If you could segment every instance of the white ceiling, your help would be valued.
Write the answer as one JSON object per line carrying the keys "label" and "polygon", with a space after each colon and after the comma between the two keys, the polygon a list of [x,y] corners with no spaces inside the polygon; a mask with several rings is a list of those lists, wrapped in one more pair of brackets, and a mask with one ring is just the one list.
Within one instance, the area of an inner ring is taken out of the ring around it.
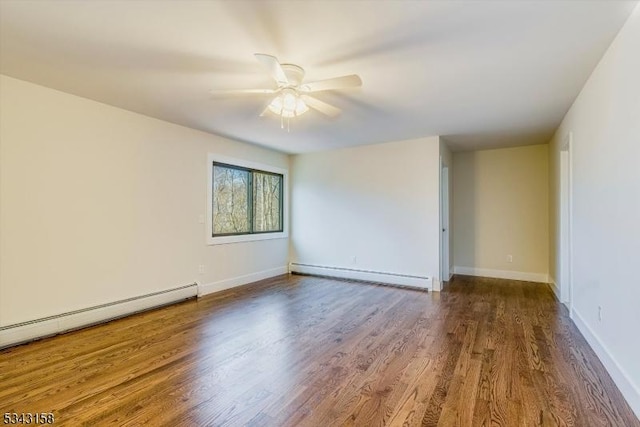
{"label": "white ceiling", "polygon": [[[455,150],[459,150],[546,143],[635,5],[635,1],[379,1],[114,1],[56,1],[0,0],[0,73],[22,79],[179,124],[292,153],[442,134]],[[279,118],[258,116],[269,99],[260,95],[216,99],[209,94],[210,89],[263,88],[275,85],[252,55],[257,52],[275,55],[283,62],[297,63],[306,69],[308,81],[355,73],[361,75],[364,87],[347,91],[319,93],[317,97],[343,109],[343,115],[331,120],[313,110],[291,122],[291,132],[281,130]]]}

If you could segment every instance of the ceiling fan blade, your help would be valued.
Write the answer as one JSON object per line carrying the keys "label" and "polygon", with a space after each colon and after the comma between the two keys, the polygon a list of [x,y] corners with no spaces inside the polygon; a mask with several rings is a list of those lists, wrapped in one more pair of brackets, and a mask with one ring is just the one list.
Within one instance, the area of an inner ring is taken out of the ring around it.
{"label": "ceiling fan blade", "polygon": [[305,102],[307,106],[312,108],[330,117],[335,117],[342,113],[340,109],[324,102],[316,98],[306,95],[300,95],[301,99]]}
{"label": "ceiling fan blade", "polygon": [[270,89],[238,89],[236,90],[211,90],[210,93],[215,96],[228,96],[233,95],[254,94],[272,94],[276,92],[276,90]]}
{"label": "ceiling fan blade", "polygon": [[269,113],[270,109],[270,102],[269,102],[264,109],[259,115],[259,117],[263,117]]}
{"label": "ceiling fan blade", "polygon": [[253,55],[266,67],[270,74],[278,84],[280,86],[288,85],[289,83],[288,79],[285,74],[279,62],[276,57],[270,55],[257,53]]}
{"label": "ceiling fan blade", "polygon": [[313,92],[329,90],[349,88],[362,86],[362,81],[360,77],[354,74],[355,75],[349,75],[312,82],[301,85],[300,90],[307,92]]}

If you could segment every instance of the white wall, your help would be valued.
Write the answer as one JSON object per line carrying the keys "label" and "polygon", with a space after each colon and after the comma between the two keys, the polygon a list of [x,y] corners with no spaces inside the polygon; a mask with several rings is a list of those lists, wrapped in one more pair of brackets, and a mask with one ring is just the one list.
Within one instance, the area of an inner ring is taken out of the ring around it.
{"label": "white wall", "polygon": [[291,260],[298,263],[420,276],[439,277],[439,137],[429,137],[420,139],[349,148],[294,156],[291,163],[292,183],[292,211]]}
{"label": "white wall", "polygon": [[[572,187],[573,209],[571,217],[573,258],[573,319],[605,365],[636,413],[640,418],[640,342],[638,331],[640,320],[640,287],[636,268],[640,253],[640,5],[635,10],[594,71],[566,116],[551,142],[551,157],[552,273],[558,271],[559,255],[556,249],[560,244],[557,229],[559,221],[559,154],[562,141],[569,132],[573,133],[572,153]],[[598,307],[602,307],[602,320],[598,320]]]}
{"label": "white wall", "polygon": [[[193,130],[4,76],[0,76],[0,304],[0,327],[196,282],[211,284],[208,291],[285,271],[288,257],[288,241],[284,239],[206,247],[204,225],[197,221],[206,211],[206,153],[211,152],[287,168],[289,159],[286,155]],[[198,274],[198,264],[205,264],[205,274]]]}
{"label": "white wall", "polygon": [[[549,196],[548,175],[548,145],[543,145],[530,146],[480,151],[454,153],[453,213],[454,217],[454,269],[456,273],[546,282],[548,273],[548,202]],[[512,255],[512,263],[507,260],[507,255]]]}

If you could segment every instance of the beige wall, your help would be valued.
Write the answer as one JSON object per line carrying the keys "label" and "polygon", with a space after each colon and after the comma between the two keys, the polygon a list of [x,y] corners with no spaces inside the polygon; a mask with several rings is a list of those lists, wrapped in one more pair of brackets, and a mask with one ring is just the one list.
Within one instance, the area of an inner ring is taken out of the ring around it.
{"label": "beige wall", "polygon": [[[456,273],[512,278],[524,280],[546,281],[548,270],[548,145],[531,146],[471,152],[454,152],[453,184],[454,266]],[[511,263],[507,261],[508,254],[514,258]]]}
{"label": "beige wall", "polygon": [[439,137],[429,137],[414,140],[395,142],[292,156],[292,227],[291,254],[293,262],[315,265],[439,278]]}
{"label": "beige wall", "polygon": [[[207,153],[211,152],[283,168],[288,168],[288,156],[172,124],[5,76],[0,78],[0,327],[175,287],[199,281],[213,289],[256,279],[263,275],[287,270],[288,240],[284,239],[213,246],[205,245],[205,226],[199,222],[199,216],[206,213]],[[199,274],[199,264],[205,265],[205,274]]]}

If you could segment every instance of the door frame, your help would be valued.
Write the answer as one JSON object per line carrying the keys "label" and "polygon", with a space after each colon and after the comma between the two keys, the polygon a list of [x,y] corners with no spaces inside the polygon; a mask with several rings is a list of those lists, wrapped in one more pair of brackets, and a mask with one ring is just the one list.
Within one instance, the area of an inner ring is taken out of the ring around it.
{"label": "door frame", "polygon": [[564,137],[560,151],[559,219],[558,230],[559,228],[559,271],[557,275],[560,282],[560,301],[568,308],[570,316],[573,317],[573,305],[574,297],[573,293],[572,230],[572,218],[573,204],[572,197],[573,193],[572,180],[572,158],[573,132],[569,131]]}
{"label": "door frame", "polygon": [[[440,219],[439,223],[440,247],[440,282],[450,281],[450,226],[449,222],[450,212],[449,170],[449,166],[445,164],[441,155],[440,160]],[[443,283],[440,286],[442,289]]]}

